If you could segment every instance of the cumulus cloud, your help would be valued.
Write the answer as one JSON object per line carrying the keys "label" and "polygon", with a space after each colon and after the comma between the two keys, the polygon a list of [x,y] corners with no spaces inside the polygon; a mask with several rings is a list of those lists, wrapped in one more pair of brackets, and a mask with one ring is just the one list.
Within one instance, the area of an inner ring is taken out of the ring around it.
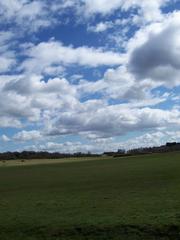
{"label": "cumulus cloud", "polygon": [[[3,123],[2,119],[13,119],[16,121],[12,121],[14,127],[15,124],[14,123],[20,122],[22,117],[30,121],[36,121],[38,120],[40,116],[40,112],[39,109],[35,108],[36,107],[31,106],[31,99],[29,99],[23,96],[19,95],[15,93],[3,92],[1,92],[1,96],[0,97],[2,100],[1,102],[0,100],[0,110],[1,108],[0,114],[2,123]],[[5,126],[8,122],[10,121],[6,121]],[[16,125],[19,126],[19,124]]]}
{"label": "cumulus cloud", "polygon": [[[103,16],[109,15],[118,10],[119,12],[137,9],[138,16],[142,18],[146,22],[160,20],[162,17],[161,8],[170,0],[153,0],[149,1],[143,0],[114,0],[110,1],[106,0],[63,0],[57,1],[43,0],[45,1],[37,0],[1,0],[0,5],[0,17],[2,21],[10,22],[13,20],[16,25],[27,32],[28,31],[37,31],[41,28],[51,27],[60,24],[57,18],[70,9],[79,17],[75,19],[80,19],[83,15],[86,17],[90,17],[96,14],[100,14]],[[99,26],[99,29],[105,28],[103,26]],[[66,22],[65,18],[62,22]],[[68,17],[66,21],[69,21]]]}
{"label": "cumulus cloud", "polygon": [[126,66],[121,66],[117,68],[109,68],[104,74],[103,78],[95,82],[91,82],[83,80],[79,82],[78,89],[79,93],[84,95],[92,93],[97,93],[101,94],[106,99],[113,99],[121,101],[123,103],[127,102],[131,102],[131,105],[147,106],[154,105],[167,100],[168,94],[159,95],[151,93],[152,89],[156,88],[158,85],[150,80],[137,81],[134,75],[129,72]]}
{"label": "cumulus cloud", "polygon": [[22,118],[27,121],[34,122],[38,122],[41,118],[44,111],[49,110],[53,111],[54,109],[65,110],[66,108],[71,109],[77,103],[76,96],[76,89],[72,86],[69,83],[66,79],[60,79],[58,78],[54,79],[50,79],[47,82],[43,81],[42,77],[33,75],[28,77],[23,75],[21,76],[16,76],[7,78],[4,78],[4,83],[0,89],[0,107],[1,109],[0,116],[9,118],[10,117],[16,120],[21,121]]}
{"label": "cumulus cloud", "polygon": [[95,153],[102,153],[108,151],[116,151],[119,149],[123,149],[128,150],[136,148],[147,147],[151,147],[163,145],[168,141],[166,140],[172,141],[176,140],[175,141],[179,140],[180,142],[180,131],[169,131],[163,130],[165,131],[159,131],[147,133],[145,133],[137,137],[134,137],[125,141],[121,141],[114,139],[116,138],[102,139],[104,138],[98,139],[92,139],[87,143],[83,142],[63,142],[65,143],[50,142],[34,145],[28,146],[25,148],[29,150],[40,151],[47,151],[54,152],[54,151],[67,153],[82,152],[86,153],[90,151],[90,152]]}
{"label": "cumulus cloud", "polygon": [[114,11],[118,9],[120,9],[126,11],[129,9],[138,8],[140,12],[143,16],[146,21],[150,21],[154,20],[161,19],[161,12],[160,8],[165,5],[168,1],[160,0],[153,0],[149,1],[143,0],[125,0],[127,1],[121,0],[110,0],[112,1],[104,0],[82,0],[83,4],[84,2],[84,7],[86,11],[86,14],[94,14],[99,13],[104,15],[109,14]]}
{"label": "cumulus cloud", "polygon": [[18,133],[14,135],[13,139],[15,140],[24,142],[25,141],[32,141],[39,140],[42,136],[40,132],[36,130],[28,131],[22,130],[24,131],[18,132]]}
{"label": "cumulus cloud", "polygon": [[0,119],[0,127],[2,128],[6,128],[10,127],[13,128],[11,127],[17,128],[21,128],[23,126],[20,120],[21,119],[18,119],[13,116],[1,116]]}
{"label": "cumulus cloud", "polygon": [[53,66],[62,65],[66,65],[64,66],[75,64],[83,66],[95,67],[103,65],[117,65],[123,62],[125,57],[117,53],[110,51],[104,51],[101,49],[91,48],[84,46],[76,48],[72,46],[64,46],[61,42],[55,41],[48,42],[43,42],[38,44],[27,49],[26,52],[28,59],[23,62],[21,69],[23,69],[30,72],[34,71],[35,72],[46,72],[49,67]]}
{"label": "cumulus cloud", "polygon": [[0,73],[4,73],[11,69],[12,66],[16,63],[15,59],[11,58],[7,57],[9,56],[3,55],[5,56],[0,56],[0,63],[1,61],[0,69]]}
{"label": "cumulus cloud", "polygon": [[180,83],[179,79],[180,75],[180,64],[179,60],[180,56],[180,50],[179,38],[180,32],[179,28],[180,22],[180,16],[179,12],[175,13],[171,15],[164,21],[162,23],[154,24],[138,32],[134,39],[130,43],[130,50],[131,52],[130,57],[129,68],[131,72],[135,75],[137,79],[146,79],[148,78],[155,82],[159,82],[167,86],[179,85]]}
{"label": "cumulus cloud", "polygon": [[41,27],[46,27],[50,25],[51,21],[51,19],[47,19],[47,13],[48,15],[47,7],[46,3],[42,1],[37,0],[33,1],[23,0],[12,0],[14,1],[8,0],[2,0],[0,3],[0,17],[3,21],[10,22],[13,20],[16,25],[21,27],[21,29],[27,29],[27,27],[29,31],[35,31],[39,29]]}
{"label": "cumulus cloud", "polygon": [[10,138],[4,134],[3,134],[1,138],[3,142],[9,142],[10,140]]}
{"label": "cumulus cloud", "polygon": [[107,29],[112,27],[112,23],[110,22],[102,22],[98,23],[96,26],[92,26],[88,27],[88,30],[94,32],[98,33],[106,31]]}
{"label": "cumulus cloud", "polygon": [[77,134],[82,132],[87,133],[92,133],[97,135],[97,137],[110,137],[114,136],[123,135],[131,131],[146,129],[155,129],[161,127],[180,126],[180,120],[179,122],[180,113],[178,110],[174,110],[170,111],[157,109],[145,108],[140,109],[138,108],[131,108],[127,106],[118,105],[106,106],[99,108],[94,104],[94,109],[87,106],[86,110],[84,105],[83,112],[80,108],[80,111],[64,113],[61,113],[61,116],[51,123],[46,127],[47,131],[46,135],[56,135],[73,134]]}
{"label": "cumulus cloud", "polygon": [[[139,142],[148,145],[152,144],[156,145],[162,142],[167,138],[174,139],[168,129],[178,129],[180,125],[180,113],[177,96],[179,92],[180,78],[180,48],[179,37],[180,15],[178,11],[166,14],[162,9],[169,1],[157,0],[148,1],[132,0],[95,0],[42,1],[20,0],[8,1],[1,0],[0,5],[0,19],[3,26],[3,21],[10,25],[9,30],[0,32],[0,128],[14,127],[19,129],[17,134],[3,135],[1,138],[6,144],[16,142],[20,145],[27,141],[39,143],[33,148],[40,149],[67,151],[93,151],[116,150],[119,145],[123,147],[130,146],[138,146]],[[136,137],[126,142],[116,142],[115,137],[142,130],[146,135]],[[85,145],[80,141],[76,142],[58,143],[62,136],[70,138],[71,134],[87,140]],[[27,41],[23,34],[29,29],[31,36]],[[40,31],[41,27],[49,27],[47,37],[44,31]],[[77,30],[76,38],[71,35],[72,28]],[[113,45],[111,39],[115,38],[120,45]],[[14,34],[17,29],[21,30],[22,35]],[[75,21],[74,26],[71,20],[70,13]],[[167,133],[158,130],[163,127]],[[40,143],[44,137],[47,143]],[[61,32],[61,20],[64,25]],[[68,34],[64,30],[68,26]],[[96,76],[92,72],[100,72]],[[56,139],[54,143],[51,138]],[[99,33],[98,35],[91,32]]]}
{"label": "cumulus cloud", "polygon": [[13,41],[13,37],[14,37],[13,33],[9,31],[0,31],[0,65],[0,74],[8,72],[14,65],[15,67],[16,61],[16,57],[15,53],[13,49],[11,49],[10,42]]}

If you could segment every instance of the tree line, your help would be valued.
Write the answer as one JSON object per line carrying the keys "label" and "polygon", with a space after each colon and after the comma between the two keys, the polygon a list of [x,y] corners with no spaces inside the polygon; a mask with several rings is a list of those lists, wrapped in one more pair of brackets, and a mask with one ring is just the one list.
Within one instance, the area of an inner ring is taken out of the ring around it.
{"label": "tree line", "polygon": [[43,151],[38,152],[32,151],[24,151],[20,152],[6,152],[0,153],[0,160],[15,160],[22,159],[26,160],[35,159],[58,159],[62,158],[79,157],[86,157],[99,156],[98,154],[84,153],[79,152],[71,154],[70,153],[66,153],[52,152],[54,153]]}
{"label": "tree line", "polygon": [[33,151],[12,152],[6,152],[0,153],[0,160],[16,160],[20,159],[20,160],[41,159],[58,159],[62,158],[81,157],[92,157],[101,156],[103,155],[116,157],[127,156],[144,154],[159,153],[175,151],[180,151],[180,143],[174,142],[169,142],[164,145],[156,147],[151,147],[139,148],[133,149],[126,151],[123,149],[118,149],[118,151],[114,152],[105,152],[102,154],[93,154],[89,152],[87,153],[78,152],[73,154],[67,153],[54,152],[40,151],[39,152]]}
{"label": "tree line", "polygon": [[124,156],[138,155],[145,154],[158,153],[169,152],[176,151],[180,151],[180,143],[174,142],[168,142],[164,145],[153,147],[146,147],[131,149],[127,151],[120,149],[116,152],[104,152],[104,155],[117,157]]}

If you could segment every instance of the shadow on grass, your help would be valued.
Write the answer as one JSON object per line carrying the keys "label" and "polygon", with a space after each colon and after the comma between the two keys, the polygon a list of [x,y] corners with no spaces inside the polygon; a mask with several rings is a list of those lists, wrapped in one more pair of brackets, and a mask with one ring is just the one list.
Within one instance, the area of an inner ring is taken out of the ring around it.
{"label": "shadow on grass", "polygon": [[57,228],[51,229],[53,228],[43,227],[25,228],[14,230],[6,229],[0,229],[0,239],[7,240],[13,239],[14,240],[18,239],[19,240],[23,239],[30,240],[73,240],[104,240],[163,240],[176,240],[180,239],[180,227],[175,225],[167,226],[156,228],[150,225],[148,226],[123,225],[122,225],[117,226],[104,226],[98,227],[92,226],[88,226],[68,228]]}

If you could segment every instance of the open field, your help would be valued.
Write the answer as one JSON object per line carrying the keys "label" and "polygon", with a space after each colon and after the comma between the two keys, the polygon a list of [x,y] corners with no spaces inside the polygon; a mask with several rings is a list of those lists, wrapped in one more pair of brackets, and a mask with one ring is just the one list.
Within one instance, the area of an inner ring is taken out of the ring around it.
{"label": "open field", "polygon": [[62,162],[51,164],[43,164],[19,166],[0,167],[0,239],[5,240],[77,240],[86,239],[97,240],[101,239],[116,240],[129,240],[180,239],[180,153],[157,154],[122,158],[101,159],[92,161],[71,162],[67,163]]}
{"label": "open field", "polygon": [[110,159],[110,157],[105,157],[99,156],[101,157],[84,157],[86,158],[80,157],[69,158],[53,159],[43,159],[21,160],[4,160],[6,161],[1,160],[0,163],[0,167],[4,167],[19,166],[39,165],[51,164],[64,163],[80,162],[93,161],[101,160]]}

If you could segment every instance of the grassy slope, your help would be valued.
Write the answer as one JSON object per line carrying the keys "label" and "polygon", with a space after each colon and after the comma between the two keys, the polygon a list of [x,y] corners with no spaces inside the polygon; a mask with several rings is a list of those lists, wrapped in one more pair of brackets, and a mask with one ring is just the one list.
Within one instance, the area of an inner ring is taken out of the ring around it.
{"label": "grassy slope", "polygon": [[0,239],[7,240],[36,240],[93,239],[120,239],[124,240],[129,239],[179,239],[180,223],[180,153],[171,153],[167,154],[158,154],[150,156],[140,156],[136,157],[84,162],[18,167],[0,167]]}
{"label": "grassy slope", "polygon": [[66,163],[77,162],[92,161],[97,160],[108,159],[108,157],[104,157],[98,156],[100,157],[85,157],[87,158],[79,157],[69,158],[51,159],[41,159],[23,160],[4,160],[6,161],[1,160],[0,163],[0,167],[4,167],[21,166],[38,165],[44,164],[42,165],[49,164]]}

